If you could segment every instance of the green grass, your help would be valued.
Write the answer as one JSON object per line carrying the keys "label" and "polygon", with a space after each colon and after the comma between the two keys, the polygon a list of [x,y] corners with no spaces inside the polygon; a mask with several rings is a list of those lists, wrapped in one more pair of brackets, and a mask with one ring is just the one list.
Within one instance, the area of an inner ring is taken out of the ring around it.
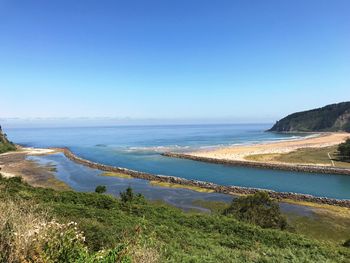
{"label": "green grass", "polygon": [[350,163],[346,162],[338,161],[337,158],[337,146],[330,146],[332,147],[312,148],[304,148],[293,151],[289,153],[279,154],[265,154],[251,155],[246,157],[247,160],[260,161],[266,162],[271,161],[287,163],[294,164],[305,164],[322,165],[326,165],[331,166],[332,164],[331,160],[328,155],[329,152],[334,163],[335,167],[341,167],[350,168]]}
{"label": "green grass", "polygon": [[288,217],[292,225],[297,233],[303,233],[308,236],[317,239],[322,240],[326,240],[334,242],[340,244],[345,242],[350,236],[350,221],[349,217],[340,216],[334,213],[325,213],[321,211],[316,210],[313,217],[299,216],[294,215],[296,214],[290,214]]}
{"label": "green grass", "polygon": [[104,173],[100,174],[100,176],[107,176],[116,177],[128,179],[134,178],[130,175],[122,173],[110,172],[102,172]]}
{"label": "green grass", "polygon": [[195,186],[179,184],[165,182],[155,181],[150,181],[150,185],[155,186],[163,187],[174,188],[178,188],[187,189],[199,192],[210,193],[214,192],[214,190]]}
{"label": "green grass", "polygon": [[185,213],[178,209],[158,203],[145,202],[132,204],[125,206],[117,199],[108,195],[92,193],[82,193],[70,191],[56,191],[51,189],[35,188],[20,182],[17,178],[9,179],[0,178],[0,201],[8,199],[17,200],[21,199],[30,200],[45,208],[49,208],[52,216],[63,222],[77,221],[80,229],[84,231],[88,247],[92,250],[112,247],[122,240],[126,233],[132,233],[136,226],[141,226],[143,239],[152,244],[158,249],[161,257],[160,262],[349,262],[350,256],[350,250],[334,244],[321,242],[295,234],[277,230],[264,229],[240,222],[232,218],[217,214],[206,215],[208,214]]}

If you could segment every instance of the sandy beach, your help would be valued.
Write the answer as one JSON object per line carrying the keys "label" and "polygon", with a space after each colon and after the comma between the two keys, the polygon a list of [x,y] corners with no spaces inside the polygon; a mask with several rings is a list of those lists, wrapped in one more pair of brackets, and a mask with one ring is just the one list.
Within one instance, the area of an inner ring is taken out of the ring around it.
{"label": "sandy beach", "polygon": [[261,154],[275,154],[288,153],[294,151],[298,149],[307,148],[317,148],[333,146],[343,142],[348,138],[350,138],[350,133],[322,133],[314,137],[308,137],[304,139],[293,140],[252,145],[237,146],[218,148],[219,149],[204,150],[188,153],[191,155],[198,157],[211,158],[213,159],[228,160],[245,161],[247,156]]}

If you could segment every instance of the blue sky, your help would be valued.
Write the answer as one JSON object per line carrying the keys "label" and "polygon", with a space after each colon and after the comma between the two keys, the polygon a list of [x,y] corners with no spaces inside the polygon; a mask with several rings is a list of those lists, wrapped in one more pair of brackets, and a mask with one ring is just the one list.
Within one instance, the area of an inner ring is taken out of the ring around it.
{"label": "blue sky", "polygon": [[109,117],[138,119],[211,120],[233,122],[270,122],[292,112],[321,106],[350,99],[350,0],[297,0],[289,1],[233,0],[209,1],[203,0],[149,1],[79,1],[57,0],[30,1],[0,0],[0,118]]}

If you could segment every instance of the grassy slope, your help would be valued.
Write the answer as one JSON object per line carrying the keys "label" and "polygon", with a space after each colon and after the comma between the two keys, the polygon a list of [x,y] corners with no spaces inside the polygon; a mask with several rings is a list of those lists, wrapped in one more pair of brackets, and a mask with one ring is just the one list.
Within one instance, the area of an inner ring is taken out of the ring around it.
{"label": "grassy slope", "polygon": [[131,231],[138,225],[143,226],[143,238],[157,247],[162,257],[161,262],[349,262],[350,256],[350,250],[330,243],[322,243],[304,238],[298,235],[276,230],[266,230],[253,226],[241,223],[233,219],[219,215],[209,215],[186,213],[174,208],[165,205],[148,203],[131,205],[130,207],[123,207],[119,200],[107,195],[100,195],[93,193],[81,193],[69,191],[63,192],[40,188],[36,188],[11,180],[0,179],[0,199],[9,198],[13,199],[18,198],[31,200],[51,209],[53,216],[63,221],[77,221],[80,227],[85,233],[89,247],[93,249],[113,246],[121,237],[121,233]]}

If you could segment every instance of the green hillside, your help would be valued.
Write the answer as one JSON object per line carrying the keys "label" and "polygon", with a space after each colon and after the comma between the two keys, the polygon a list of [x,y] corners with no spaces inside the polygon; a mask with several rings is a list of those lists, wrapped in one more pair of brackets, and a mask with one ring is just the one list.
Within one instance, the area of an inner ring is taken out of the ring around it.
{"label": "green hillside", "polygon": [[[0,251],[9,253],[0,257],[7,259],[14,255],[19,257],[30,256],[37,259],[43,254],[49,257],[56,258],[56,262],[247,262],[350,262],[350,249],[331,243],[324,243],[285,231],[262,228],[238,221],[231,217],[220,214],[207,214],[185,213],[178,209],[159,203],[151,203],[140,198],[136,202],[126,203],[109,195],[93,193],[82,193],[70,191],[59,192],[51,189],[35,188],[21,182],[20,178],[5,179],[0,177],[0,209],[5,212],[0,214]],[[31,242],[28,235],[32,238],[35,246],[30,246]],[[16,251],[14,243],[19,247]],[[36,244],[46,244],[41,246]]]}
{"label": "green hillside", "polygon": [[7,139],[6,135],[2,132],[1,125],[0,128],[0,153],[3,153],[8,151],[12,151],[16,149],[15,145]]}
{"label": "green hillside", "polygon": [[350,132],[350,102],[343,102],[341,103],[328,105],[324,107],[316,109],[295,113],[292,114],[276,122],[276,124],[268,131],[283,132],[315,132],[338,131],[345,131]]}

